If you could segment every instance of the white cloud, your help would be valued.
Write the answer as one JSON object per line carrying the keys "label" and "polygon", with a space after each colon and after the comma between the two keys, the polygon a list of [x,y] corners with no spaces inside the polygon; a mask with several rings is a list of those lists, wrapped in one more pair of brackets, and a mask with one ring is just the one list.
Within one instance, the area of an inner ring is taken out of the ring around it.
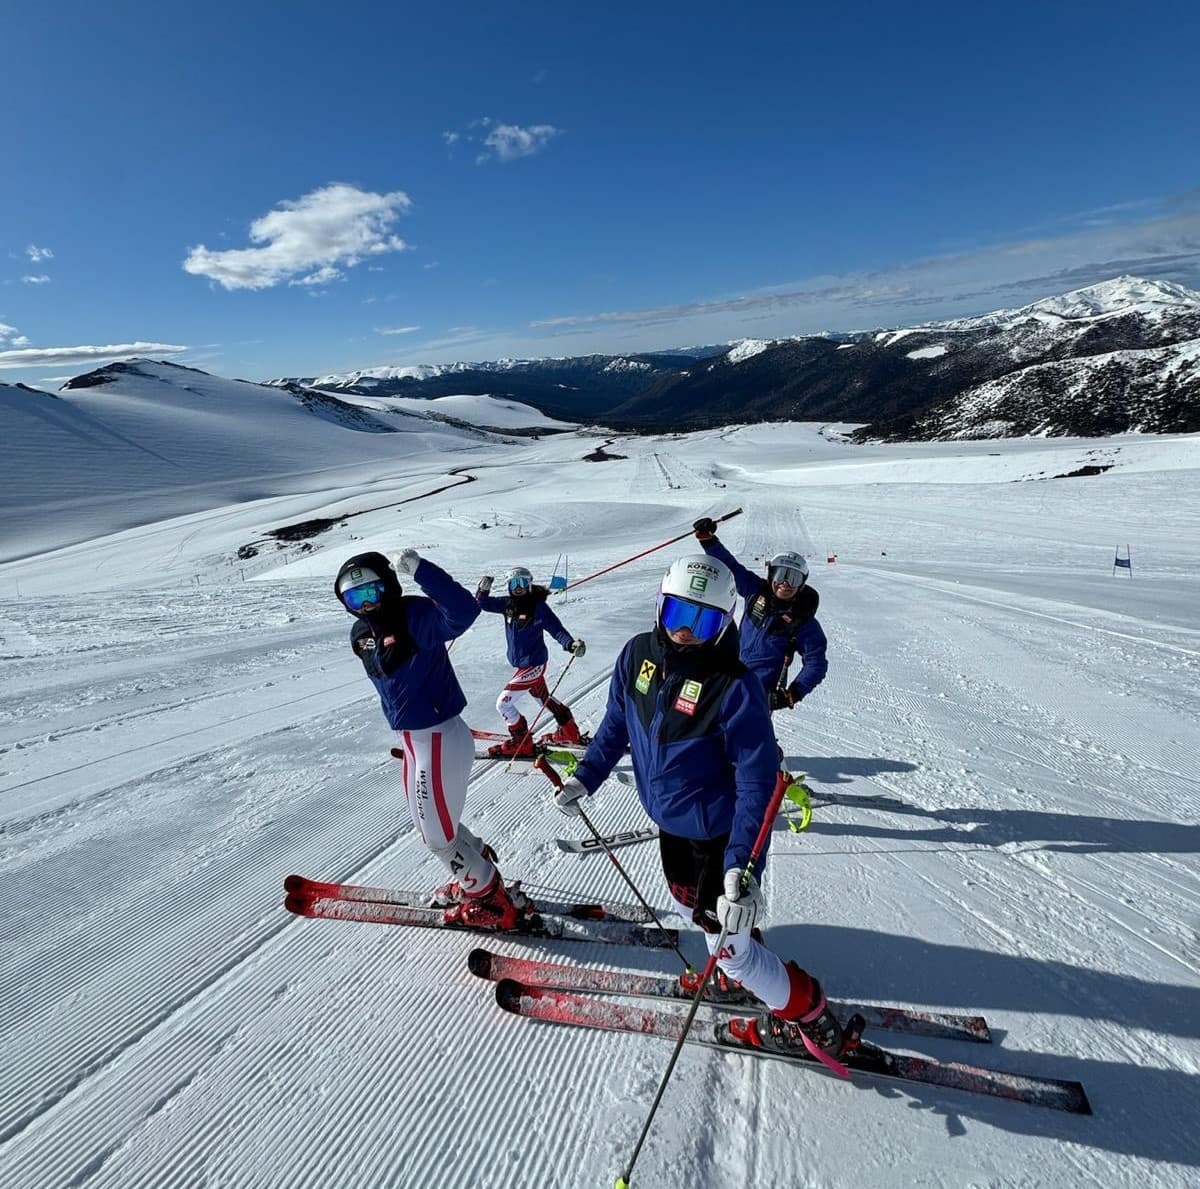
{"label": "white cloud", "polygon": [[533,155],[541,150],[555,137],[562,134],[562,130],[547,124],[524,127],[506,124],[496,124],[482,141],[489,151],[480,154],[476,161],[480,163],[494,156],[501,161],[509,161]]}
{"label": "white cloud", "polygon": [[140,356],[158,356],[179,354],[190,349],[184,346],[147,342],[100,346],[80,346],[11,350],[0,351],[0,369],[59,367],[67,367],[78,364],[92,364]]}
{"label": "white cloud", "polygon": [[37,263],[44,260],[52,259],[54,255],[53,251],[47,248],[43,248],[33,244],[29,244],[25,250],[28,259],[33,263]]}
{"label": "white cloud", "polygon": [[267,289],[285,281],[303,285],[321,284],[341,276],[341,269],[357,266],[364,257],[406,249],[406,243],[390,231],[397,217],[413,205],[405,192],[373,193],[347,184],[333,183],[294,200],[282,200],[275,209],[251,223],[248,237],[257,247],[214,252],[202,245],[192,248],[182,266],[188,273],[208,277],[226,289]]}
{"label": "white cloud", "polygon": [[563,134],[563,130],[549,124],[522,126],[500,122],[486,116],[470,122],[464,130],[443,132],[443,139],[448,147],[452,147],[461,141],[482,147],[476,158],[477,165],[492,159],[506,162],[533,155],[541,151],[555,137]]}
{"label": "white cloud", "polygon": [[322,285],[342,278],[343,274],[340,270],[332,266],[326,266],[309,275],[295,280],[289,280],[288,284],[294,286],[307,286]]}
{"label": "white cloud", "polygon": [[38,285],[49,283],[51,279],[48,275],[26,275],[21,277],[22,283]]}
{"label": "white cloud", "polygon": [[392,328],[377,328],[376,333],[383,335],[404,335],[416,332],[423,328],[418,325],[408,326]]}

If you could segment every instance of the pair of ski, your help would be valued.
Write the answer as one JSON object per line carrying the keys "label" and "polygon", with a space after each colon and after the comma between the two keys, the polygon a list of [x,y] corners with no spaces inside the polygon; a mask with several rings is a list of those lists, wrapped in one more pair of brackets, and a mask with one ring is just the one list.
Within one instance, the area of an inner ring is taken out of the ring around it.
{"label": "pair of ski", "polygon": [[[650,1035],[678,1042],[688,1017],[687,1003],[655,1008],[621,1002],[625,998],[691,1000],[678,979],[617,971],[594,970],[499,954],[480,948],[469,954],[469,969],[478,976],[495,982],[496,1004],[511,1014],[560,1024]],[[1072,1113],[1091,1114],[1091,1106],[1080,1082],[1006,1072],[969,1064],[941,1061],[892,1052],[862,1038],[838,1059],[854,1074],[897,1082],[959,1090]],[[816,1069],[824,1067],[805,1050],[781,1052],[758,1047],[744,1037],[744,1022],[735,1013],[763,1006],[745,992],[713,990],[685,1038],[689,1044],[773,1059]],[[829,1001],[829,1006],[842,1021],[854,1021],[855,1029],[870,1028],[917,1036],[990,1044],[991,1036],[985,1018]]]}
{"label": "pair of ski", "polygon": [[[621,971],[592,970],[529,959],[507,957],[477,948],[469,958],[471,972],[496,982],[496,1002],[509,1013],[571,1025],[650,1034],[677,1041],[688,1013],[685,1003],[655,1009],[618,1002],[624,997],[683,1000],[689,997],[676,979]],[[428,907],[426,893],[310,880],[294,874],[285,880],[287,910],[302,916],[419,927],[454,928],[517,940],[528,938],[592,941],[666,948],[678,941],[677,931],[646,928],[644,908],[631,905],[538,901],[535,914],[514,930],[489,930],[447,923],[444,909]],[[841,1059],[853,1073],[901,1082],[957,1089],[1075,1113],[1091,1113],[1086,1094],[1079,1082],[1037,1077],[893,1053],[865,1040]],[[992,1039],[983,1017],[830,1002],[840,1019],[860,1015],[866,1026],[909,1035],[987,1043]],[[728,1015],[760,1004],[743,993],[713,991],[704,1000],[706,1014],[687,1035],[690,1043],[819,1068],[807,1053],[776,1053],[739,1041],[728,1028]]]}
{"label": "pair of ski", "polygon": [[[678,931],[645,926],[651,917],[641,905],[597,903],[538,899],[516,929],[499,931],[446,920],[447,908],[429,905],[430,892],[317,881],[293,874],[285,877],[285,908],[294,914],[314,918],[492,933],[501,932],[506,936],[597,942],[667,949],[678,942]],[[509,883],[510,890],[519,890],[519,883]]]}

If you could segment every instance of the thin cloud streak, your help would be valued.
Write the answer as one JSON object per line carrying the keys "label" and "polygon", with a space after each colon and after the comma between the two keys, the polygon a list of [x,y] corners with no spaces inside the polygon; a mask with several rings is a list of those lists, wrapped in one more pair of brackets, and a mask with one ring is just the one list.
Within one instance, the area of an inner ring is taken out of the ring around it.
{"label": "thin cloud streak", "polygon": [[98,346],[81,346],[38,348],[0,351],[0,369],[67,367],[77,364],[92,364],[149,355],[159,356],[180,354],[191,349],[186,346],[148,342]]}

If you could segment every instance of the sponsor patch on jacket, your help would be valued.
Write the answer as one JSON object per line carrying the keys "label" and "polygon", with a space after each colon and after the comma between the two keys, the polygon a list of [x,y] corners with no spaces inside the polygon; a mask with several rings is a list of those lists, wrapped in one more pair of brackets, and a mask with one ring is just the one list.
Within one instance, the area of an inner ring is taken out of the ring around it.
{"label": "sponsor patch on jacket", "polygon": [[635,683],[636,688],[640,693],[645,694],[649,692],[650,684],[656,670],[656,665],[652,661],[644,660],[641,664],[640,671]]}
{"label": "sponsor patch on jacket", "polygon": [[703,683],[693,680],[684,682],[679,695],[674,705],[675,709],[690,716],[695,714]]}

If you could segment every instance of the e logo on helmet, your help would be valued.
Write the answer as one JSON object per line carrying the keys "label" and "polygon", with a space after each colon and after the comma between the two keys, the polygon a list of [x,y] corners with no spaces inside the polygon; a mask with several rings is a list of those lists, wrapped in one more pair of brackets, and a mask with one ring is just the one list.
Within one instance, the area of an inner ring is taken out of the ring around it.
{"label": "e logo on helmet", "polygon": [[689,590],[701,594],[706,591],[708,583],[708,578],[699,574],[694,574],[690,577],[689,584]]}

